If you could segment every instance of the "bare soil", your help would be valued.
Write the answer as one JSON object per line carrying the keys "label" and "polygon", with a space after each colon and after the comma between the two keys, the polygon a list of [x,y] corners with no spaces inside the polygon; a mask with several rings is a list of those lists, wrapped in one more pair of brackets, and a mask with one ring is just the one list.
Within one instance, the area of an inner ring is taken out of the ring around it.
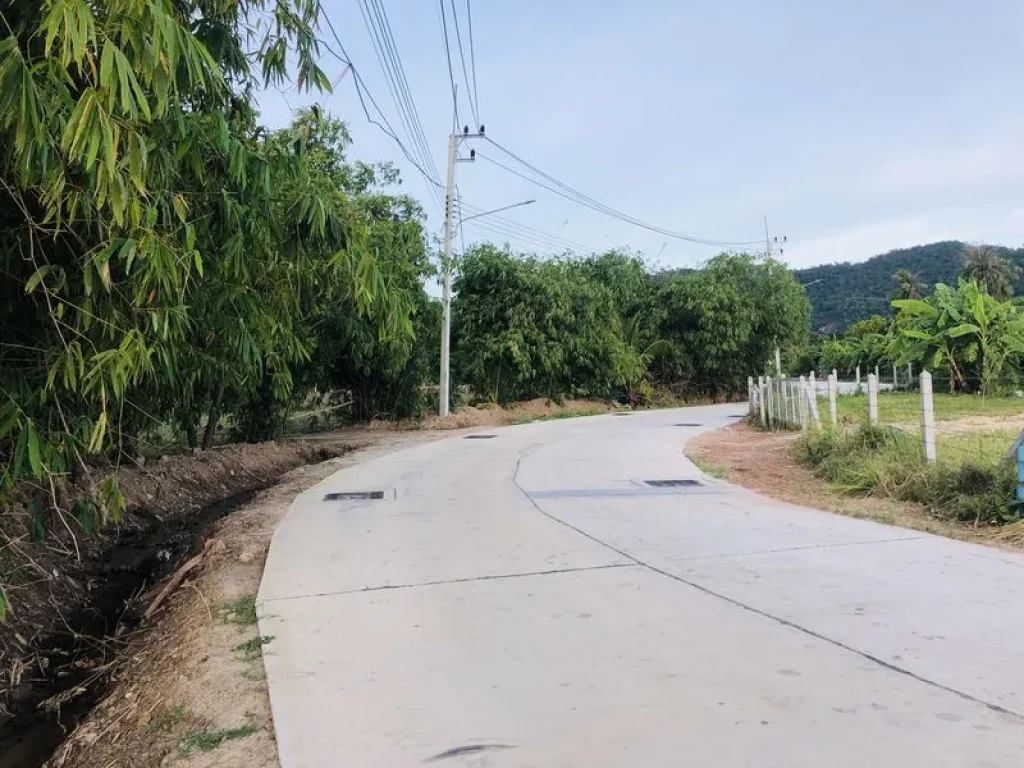
{"label": "bare soil", "polygon": [[721,430],[706,433],[687,444],[686,454],[705,471],[773,498],[792,503],[959,539],[1019,549],[1024,547],[1024,525],[1019,523],[998,529],[976,529],[968,525],[934,519],[924,507],[911,503],[870,496],[849,496],[838,493],[826,480],[816,477],[810,469],[798,463],[792,456],[793,445],[800,435],[793,433],[760,431],[740,422]]}

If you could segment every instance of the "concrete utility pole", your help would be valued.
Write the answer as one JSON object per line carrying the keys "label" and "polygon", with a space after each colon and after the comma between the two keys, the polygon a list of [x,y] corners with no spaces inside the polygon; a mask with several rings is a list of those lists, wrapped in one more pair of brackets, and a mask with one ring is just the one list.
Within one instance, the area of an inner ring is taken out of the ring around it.
{"label": "concrete utility pole", "polygon": [[468,158],[458,158],[458,150],[462,141],[472,138],[480,138],[484,136],[484,126],[481,125],[478,133],[470,134],[468,126],[464,128],[462,134],[452,133],[449,140],[446,185],[444,230],[443,281],[443,313],[441,343],[441,354],[439,388],[439,416],[444,417],[449,414],[450,392],[450,351],[452,247],[454,228],[455,167],[457,162],[470,162],[476,159],[474,150]]}

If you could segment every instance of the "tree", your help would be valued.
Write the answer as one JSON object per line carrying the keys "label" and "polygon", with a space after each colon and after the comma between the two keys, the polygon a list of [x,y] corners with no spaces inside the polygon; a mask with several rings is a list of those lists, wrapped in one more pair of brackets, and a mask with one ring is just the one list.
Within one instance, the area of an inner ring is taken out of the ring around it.
{"label": "tree", "polygon": [[659,356],[654,366],[655,377],[664,383],[686,381],[689,390],[712,395],[737,393],[745,390],[747,376],[763,368],[778,345],[789,354],[803,347],[807,341],[810,306],[804,290],[782,263],[769,258],[727,253],[715,257],[702,269],[686,274],[676,274],[661,285],[654,302],[659,314],[658,336],[671,344],[671,353]]}
{"label": "tree", "polygon": [[[316,344],[306,319],[339,302],[390,334],[409,327],[409,303],[390,290],[366,227],[337,182],[330,152],[314,152],[298,135],[279,141],[258,126],[252,94],[257,85],[281,84],[293,68],[299,89],[331,87],[316,63],[318,3],[311,0],[157,0],[137,3],[120,0],[15,0],[5,5],[0,43],[0,456],[0,491],[26,478],[49,484],[68,472],[88,472],[89,455],[134,453],[140,432],[173,418],[195,443],[202,413],[212,427],[226,408],[253,419],[269,410],[249,406],[287,402],[294,390],[293,372]],[[99,505],[115,511],[113,486],[96,485]],[[248,437],[267,433],[254,423]]]}
{"label": "tree", "polygon": [[948,367],[951,390],[966,389],[973,382],[972,370],[977,372],[977,386],[983,394],[991,394],[999,389],[1004,379],[1017,368],[1024,355],[1024,316],[1011,301],[996,301],[985,288],[972,281],[961,280],[955,290],[941,283],[937,285],[934,294],[926,300],[899,300],[892,303],[899,312],[900,333],[893,343],[893,351],[898,354],[900,363],[918,362],[927,367]]}
{"label": "tree", "polygon": [[920,299],[923,295],[926,287],[922,282],[918,274],[907,269],[900,269],[893,275],[893,279],[898,285],[893,298],[897,299]]}
{"label": "tree", "polygon": [[532,257],[518,257],[509,250],[487,245],[471,249],[463,259],[455,283],[456,297],[453,307],[453,357],[458,380],[470,385],[476,393],[497,402],[534,397],[621,397],[626,385],[644,376],[638,353],[623,338],[622,322],[614,293],[594,276],[601,268],[597,261],[558,259],[544,262]]}
{"label": "tree", "polygon": [[1005,301],[1013,296],[1015,282],[1021,277],[1021,269],[1000,256],[991,246],[981,245],[965,245],[963,251],[963,269],[960,277],[984,287],[996,301]]}

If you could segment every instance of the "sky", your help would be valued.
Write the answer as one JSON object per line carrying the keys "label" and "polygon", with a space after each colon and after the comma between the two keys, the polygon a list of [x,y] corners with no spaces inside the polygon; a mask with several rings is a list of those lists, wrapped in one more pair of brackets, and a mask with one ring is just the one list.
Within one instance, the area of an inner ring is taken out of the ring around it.
{"label": "sky", "polygon": [[[771,237],[787,238],[782,258],[795,268],[838,261],[860,261],[887,250],[946,239],[1024,246],[1024,4],[1017,0],[892,0],[880,1],[640,0],[631,3],[594,0],[471,0],[479,116],[488,136],[543,171],[607,206],[667,230],[719,241],[764,241],[766,216]],[[464,224],[464,243],[507,240],[519,248],[549,254],[566,240],[586,249],[630,248],[663,267],[693,266],[723,250],[670,238],[585,208],[515,176],[482,158],[455,166],[460,198],[475,210],[488,210],[532,199],[534,203]],[[453,1],[470,70],[466,0],[379,0],[385,8],[432,158],[443,182],[454,107],[438,4],[445,3],[461,123],[474,123],[451,18]],[[402,172],[405,191],[423,201],[432,234],[443,222],[428,185],[392,139],[367,122],[348,73],[332,93],[309,97],[291,90],[265,92],[259,97],[264,121],[274,127],[288,123],[291,110],[315,100],[350,124],[353,159],[392,160]],[[362,79],[406,146],[410,145],[356,0],[323,0],[323,6]],[[487,142],[464,142],[490,158],[530,174]],[[333,81],[345,66],[325,53],[321,63]]]}

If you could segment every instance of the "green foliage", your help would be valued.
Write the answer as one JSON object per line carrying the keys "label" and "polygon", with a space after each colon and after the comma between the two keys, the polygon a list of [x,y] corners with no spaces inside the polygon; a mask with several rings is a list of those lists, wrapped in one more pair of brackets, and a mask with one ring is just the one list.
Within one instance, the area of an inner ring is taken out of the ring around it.
{"label": "green foliage", "polygon": [[892,348],[900,363],[917,362],[928,369],[947,367],[951,391],[976,387],[984,394],[994,394],[1017,371],[1024,356],[1024,316],[1011,301],[998,301],[976,282],[961,280],[955,289],[939,283],[933,295],[925,300],[899,300],[892,303],[899,313],[896,320],[897,332],[893,339]]}
{"label": "green foliage", "polygon": [[593,274],[601,267],[592,261],[553,260],[544,262],[532,257],[518,258],[509,251],[482,245],[465,254],[454,286],[458,297],[453,308],[453,354],[458,380],[469,384],[475,391],[498,403],[541,396],[557,399],[565,397],[612,397],[643,375],[638,353],[625,342],[615,294]]}
{"label": "green foliage", "polygon": [[[939,283],[954,284],[963,267],[964,243],[955,241],[946,241],[891,251],[862,262],[828,264],[794,271],[794,275],[801,284],[805,284],[814,309],[812,327],[819,332],[831,335],[845,331],[852,323],[872,316],[889,314],[893,288],[893,276],[900,270],[907,270],[918,278],[924,295],[928,286]],[[1024,264],[1024,250],[992,248],[996,255],[1017,265]],[[1013,283],[1019,289],[1019,280]]]}
{"label": "green foliage", "polygon": [[1022,272],[1021,268],[1002,257],[996,249],[985,245],[966,245],[963,251],[964,266],[961,276],[965,280],[977,283],[985,288],[988,294],[997,301],[1006,301],[1013,296],[1015,283],[1020,279]]}
{"label": "green foliage", "polygon": [[196,749],[204,753],[214,751],[226,742],[241,739],[252,735],[260,730],[257,726],[251,723],[229,729],[216,729],[210,728],[184,733],[178,743],[177,755],[180,760],[190,757]]}
{"label": "green foliage", "polygon": [[[0,494],[25,481],[46,487],[72,474],[90,490],[72,513],[84,531],[120,517],[126,504],[113,480],[91,477],[96,468],[138,453],[147,432],[176,424],[191,445],[212,441],[222,415],[248,440],[273,437],[291,406],[309,390],[340,386],[314,358],[353,359],[361,375],[386,367],[408,392],[418,392],[424,365],[414,359],[413,314],[428,305],[420,283],[428,268],[419,208],[408,198],[385,196],[378,187],[398,181],[394,168],[346,162],[348,136],[343,124],[314,109],[302,111],[288,129],[269,133],[256,122],[254,87],[281,84],[292,72],[300,89],[329,89],[329,81],[316,65],[319,4],[310,0],[243,0],[233,1],[18,0],[5,5],[0,45]],[[344,347],[320,351],[338,325],[356,329]],[[419,405],[410,395],[405,409]]]}
{"label": "green foliage", "polygon": [[453,316],[457,379],[493,400],[503,401],[540,396],[552,398],[587,396],[621,399],[637,405],[648,402],[658,388],[684,396],[722,396],[745,391],[747,375],[764,367],[777,344],[789,350],[800,349],[805,339],[810,308],[803,290],[780,262],[743,254],[721,254],[700,270],[650,275],[641,260],[616,252],[574,260],[542,261],[485,245],[465,255],[457,281]]}
{"label": "green foliage", "polygon": [[863,425],[857,431],[829,430],[808,433],[796,446],[798,458],[844,493],[855,495],[875,495],[922,504],[938,517],[976,523],[1004,522],[1012,519],[1011,506],[1015,484],[1013,468],[1006,462],[984,464],[977,461],[926,463],[923,458],[920,440],[897,429]]}
{"label": "green foliage", "polygon": [[659,337],[671,346],[654,362],[655,377],[662,382],[684,381],[689,392],[713,395],[745,392],[747,376],[765,368],[777,345],[791,354],[806,343],[810,307],[803,289],[780,262],[744,254],[722,254],[709,262],[703,269],[685,274],[676,273],[662,283],[653,299]]}

